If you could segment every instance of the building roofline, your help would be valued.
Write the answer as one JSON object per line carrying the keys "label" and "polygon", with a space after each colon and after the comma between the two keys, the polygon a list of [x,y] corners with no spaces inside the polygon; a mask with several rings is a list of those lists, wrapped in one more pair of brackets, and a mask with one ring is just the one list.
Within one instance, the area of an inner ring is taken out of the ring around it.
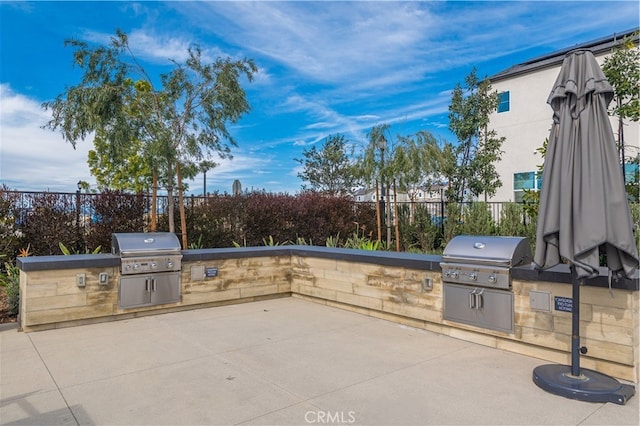
{"label": "building roofline", "polygon": [[636,33],[632,40],[638,45],[640,38],[639,34],[640,26],[632,29],[576,45],[536,57],[499,72],[488,78],[491,82],[495,82],[507,79],[512,77],[555,66],[562,63],[567,53],[579,49],[592,51],[596,56],[609,52],[624,39]]}

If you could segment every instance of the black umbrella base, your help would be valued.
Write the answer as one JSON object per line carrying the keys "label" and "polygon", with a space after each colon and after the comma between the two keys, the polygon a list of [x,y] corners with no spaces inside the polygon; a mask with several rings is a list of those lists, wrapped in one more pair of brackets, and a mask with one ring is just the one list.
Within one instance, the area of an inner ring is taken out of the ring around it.
{"label": "black umbrella base", "polygon": [[622,384],[613,378],[595,371],[582,368],[580,370],[581,376],[572,376],[571,366],[551,364],[536,367],[533,372],[533,380],[535,384],[544,390],[553,394],[582,401],[593,402],[610,402],[623,405],[635,394],[635,387],[631,385]]}

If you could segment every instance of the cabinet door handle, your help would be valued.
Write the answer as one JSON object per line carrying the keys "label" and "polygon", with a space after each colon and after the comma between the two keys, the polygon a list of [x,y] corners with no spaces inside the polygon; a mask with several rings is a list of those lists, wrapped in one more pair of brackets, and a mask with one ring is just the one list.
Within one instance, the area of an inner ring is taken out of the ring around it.
{"label": "cabinet door handle", "polygon": [[475,303],[477,311],[478,310],[482,310],[484,306],[484,297],[483,299],[484,288],[477,293],[476,294],[476,303]]}
{"label": "cabinet door handle", "polygon": [[147,278],[145,278],[145,291],[148,292],[150,291],[149,284],[149,279]]}
{"label": "cabinet door handle", "polygon": [[154,292],[156,291],[156,287],[157,281],[155,278],[152,278],[152,291]]}
{"label": "cabinet door handle", "polygon": [[472,309],[476,309],[476,290],[474,289],[473,291],[469,292],[468,297],[469,295],[468,303],[469,301],[469,308]]}

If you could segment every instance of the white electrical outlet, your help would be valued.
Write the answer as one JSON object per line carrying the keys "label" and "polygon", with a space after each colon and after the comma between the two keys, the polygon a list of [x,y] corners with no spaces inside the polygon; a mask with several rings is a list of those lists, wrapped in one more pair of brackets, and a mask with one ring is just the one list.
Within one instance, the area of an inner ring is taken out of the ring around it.
{"label": "white electrical outlet", "polygon": [[76,283],[78,287],[85,287],[86,285],[86,275],[83,273],[79,274],[76,274]]}
{"label": "white electrical outlet", "polygon": [[99,285],[104,286],[106,286],[108,283],[108,277],[109,279],[108,273],[104,272],[99,274]]}
{"label": "white electrical outlet", "polygon": [[428,291],[432,291],[433,287],[433,283],[431,278],[427,277],[425,278],[424,279],[422,285],[422,291],[424,292]]}

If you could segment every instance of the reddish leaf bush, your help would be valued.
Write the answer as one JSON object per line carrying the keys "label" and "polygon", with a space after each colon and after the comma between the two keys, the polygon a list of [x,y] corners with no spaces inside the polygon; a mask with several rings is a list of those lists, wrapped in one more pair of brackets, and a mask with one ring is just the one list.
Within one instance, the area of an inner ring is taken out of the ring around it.
{"label": "reddish leaf bush", "polygon": [[48,255],[61,254],[59,243],[63,242],[66,246],[75,250],[81,246],[83,241],[83,231],[81,227],[81,204],[75,199],[74,194],[48,193],[29,193],[24,195],[23,203],[29,206],[20,217],[21,224],[20,229],[24,245],[30,244],[32,255]]}
{"label": "reddish leaf bush", "polygon": [[[308,244],[325,245],[327,238],[339,236],[343,241],[357,230],[362,235],[368,236],[375,228],[375,209],[372,205],[356,203],[347,197],[331,197],[311,192],[295,195],[254,192],[237,196],[215,194],[207,197],[188,197],[185,202],[189,246],[206,248],[231,247],[235,243],[248,246],[259,246],[270,241],[281,244],[292,243],[303,240]],[[21,193],[13,191],[0,191],[2,203],[0,207],[11,219],[5,220],[1,244],[11,245],[11,258],[19,247],[29,244],[34,255],[62,254],[59,247],[60,241],[73,253],[91,252],[100,246],[103,253],[111,251],[111,234],[115,232],[141,232],[149,230],[150,216],[150,197],[111,191],[98,194],[56,193]],[[169,230],[165,197],[160,197],[157,230]],[[176,222],[180,221],[176,207]],[[175,231],[181,233],[178,222]]]}
{"label": "reddish leaf bush", "polygon": [[99,246],[103,252],[109,251],[111,244],[111,234],[115,232],[145,232],[145,225],[148,221],[149,210],[148,199],[141,194],[136,195],[110,191],[99,194],[86,194],[89,202],[82,205],[88,205],[89,209],[84,211],[84,224],[89,226],[85,235],[86,251],[91,252]]}

